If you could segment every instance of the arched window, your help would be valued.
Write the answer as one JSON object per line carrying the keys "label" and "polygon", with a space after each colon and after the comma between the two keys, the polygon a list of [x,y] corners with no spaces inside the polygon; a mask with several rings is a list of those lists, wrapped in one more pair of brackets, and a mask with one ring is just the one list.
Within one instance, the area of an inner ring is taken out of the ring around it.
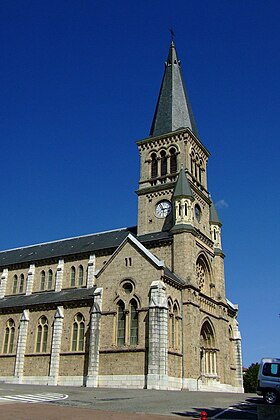
{"label": "arched window", "polygon": [[210,273],[209,266],[207,263],[206,259],[202,254],[198,259],[196,263],[196,277],[197,283],[201,291],[206,294],[211,294],[211,278]]}
{"label": "arched window", "polygon": [[168,321],[169,319],[168,326],[168,332],[169,348],[173,347],[172,346],[172,320],[173,316],[172,311],[172,304],[171,300],[168,300],[168,312],[169,316]]}
{"label": "arched window", "polygon": [[201,220],[202,212],[200,206],[197,204],[195,204],[194,211],[195,218],[199,223]]}
{"label": "arched window", "polygon": [[202,326],[200,335],[201,351],[201,368],[202,374],[211,375],[217,375],[217,351],[215,347],[215,340],[214,333],[212,327],[209,322],[210,321],[205,321]]}
{"label": "arched window", "polygon": [[138,318],[137,303],[133,298],[130,302],[130,344],[132,345],[136,345],[138,342]]}
{"label": "arched window", "polygon": [[173,174],[171,173],[176,173],[177,171],[177,161],[176,150],[175,148],[171,148],[170,151],[170,173]]}
{"label": "arched window", "polygon": [[85,339],[85,320],[82,314],[80,313],[79,313],[75,315],[72,331],[72,351],[84,351]]}
{"label": "arched window", "polygon": [[45,270],[41,271],[40,282],[40,289],[41,291],[45,290],[45,271],[43,271]]}
{"label": "arched window", "polygon": [[6,326],[4,338],[3,352],[4,354],[13,353],[14,345],[15,328],[15,324],[13,320],[11,319],[9,319],[6,324]]}
{"label": "arched window", "polygon": [[17,275],[14,275],[13,280],[13,294],[16,294],[17,293],[18,285],[18,279]]}
{"label": "arched window", "polygon": [[53,287],[53,273],[51,269],[48,271],[48,288],[50,291]]}
{"label": "arched window", "polygon": [[124,345],[125,343],[125,331],[126,323],[125,310],[125,306],[123,302],[121,301],[120,301],[117,306],[118,307],[117,316],[118,317],[117,322],[117,345],[120,346]]}
{"label": "arched window", "polygon": [[173,345],[174,349],[178,349],[179,347],[179,321],[178,317],[179,313],[177,304],[175,302],[173,309]]}
{"label": "arched window", "polygon": [[198,179],[201,184],[202,182],[202,160],[199,160],[198,173]]}
{"label": "arched window", "polygon": [[19,292],[19,293],[23,293],[24,289],[24,276],[22,273],[20,276]]}
{"label": "arched window", "polygon": [[235,354],[234,350],[234,346],[233,331],[231,326],[229,326],[229,343],[230,353],[229,351],[230,364],[231,366],[235,366],[235,361],[234,354]]}
{"label": "arched window", "polygon": [[47,350],[48,329],[48,321],[46,317],[44,316],[43,316],[38,320],[37,331],[36,350],[34,350],[38,353],[45,353]]}
{"label": "arched window", "polygon": [[156,153],[153,153],[151,156],[152,161],[151,162],[151,178],[156,178],[158,175],[158,162]]}
{"label": "arched window", "polygon": [[161,176],[165,176],[167,173],[167,158],[166,153],[165,151],[161,151],[160,156],[161,154]]}
{"label": "arched window", "polygon": [[75,287],[76,283],[76,270],[74,266],[73,267],[72,265],[70,274],[71,282],[71,287]]}
{"label": "arched window", "polygon": [[84,273],[83,267],[81,264],[78,269],[78,285],[81,286],[83,285],[83,281]]}
{"label": "arched window", "polygon": [[196,168],[195,159],[195,155],[194,150],[191,150],[191,158],[190,156],[191,162],[191,173],[194,177],[195,175],[195,166]]}
{"label": "arched window", "polygon": [[169,324],[168,328],[169,332],[168,331],[169,339],[169,348],[178,350],[179,348],[179,309],[177,301],[173,304],[171,297],[170,299],[169,297],[168,302],[169,320]]}

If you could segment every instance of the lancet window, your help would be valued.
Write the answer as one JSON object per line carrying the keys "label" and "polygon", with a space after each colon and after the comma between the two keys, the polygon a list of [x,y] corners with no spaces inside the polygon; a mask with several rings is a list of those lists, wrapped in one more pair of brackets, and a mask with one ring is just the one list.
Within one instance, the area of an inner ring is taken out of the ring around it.
{"label": "lancet window", "polygon": [[173,304],[171,299],[168,300],[169,318],[169,347],[170,349],[179,350],[180,346],[180,321],[179,306],[177,302]]}
{"label": "lancet window", "polygon": [[53,271],[50,269],[49,269],[46,276],[46,272],[43,270],[41,271],[40,278],[40,290],[42,291],[47,290],[51,290],[53,287]]}
{"label": "lancet window", "polygon": [[[123,300],[119,300],[117,304],[117,313],[116,326],[117,324],[116,333],[116,342],[117,346],[129,345],[133,346],[138,344],[139,324],[139,318],[138,303],[135,298],[129,299],[129,295],[127,300],[125,297],[125,303]],[[133,289],[129,287],[131,283],[125,283],[123,286],[124,291],[127,295],[131,294]]]}
{"label": "lancet window", "polygon": [[53,271],[50,269],[49,268],[48,275],[48,290],[51,290],[53,287]]}
{"label": "lancet window", "polygon": [[192,149],[190,158],[191,160],[191,172],[194,178],[201,184],[202,184],[203,179],[202,181],[203,174],[202,176],[203,170],[203,161],[196,152]]}
{"label": "lancet window", "polygon": [[37,332],[36,347],[35,349],[36,353],[43,353],[47,351],[48,328],[48,322],[47,317],[43,316],[39,319],[37,327]]}
{"label": "lancet window", "polygon": [[18,276],[16,275],[14,275],[13,280],[13,294],[16,294],[17,293],[18,285]]}
{"label": "lancet window", "polygon": [[15,328],[15,323],[13,319],[9,319],[6,324],[5,332],[4,336],[3,353],[6,354],[13,353],[14,348]]}
{"label": "lancet window", "polygon": [[71,287],[82,287],[84,283],[84,269],[82,265],[79,265],[78,269],[74,266],[71,267],[70,272],[70,283]]}
{"label": "lancet window", "polygon": [[13,287],[12,292],[13,294],[22,293],[24,292],[25,281],[24,274],[21,274],[19,277],[19,279],[17,275],[14,275],[13,280]]}
{"label": "lancet window", "polygon": [[151,178],[156,178],[158,175],[158,161],[156,153],[153,153],[151,156]]}
{"label": "lancet window", "polygon": [[72,266],[70,272],[71,287],[75,287],[76,283],[76,270],[74,266]]}
{"label": "lancet window", "polygon": [[171,148],[170,151],[170,173],[172,174],[177,172],[177,161],[176,150],[175,148]]}
{"label": "lancet window", "polygon": [[213,329],[209,321],[205,321],[202,326],[200,335],[201,351],[201,374],[206,375],[217,376],[217,351],[215,343],[215,338]]}
{"label": "lancet window", "polygon": [[133,298],[130,302],[130,344],[132,345],[136,345],[138,342],[138,318],[137,303]]}
{"label": "lancet window", "polygon": [[45,271],[43,271],[45,270],[41,271],[40,282],[40,289],[41,291],[45,290],[45,276],[46,278],[45,273]]}
{"label": "lancet window", "polygon": [[82,314],[81,313],[77,313],[74,318],[74,320],[72,328],[72,341],[71,350],[74,351],[84,351],[85,343],[85,320]]}
{"label": "lancet window", "polygon": [[124,345],[125,343],[126,321],[125,310],[125,306],[123,302],[121,301],[120,301],[117,306],[118,309],[117,314],[117,345],[120,346]]}
{"label": "lancet window", "polygon": [[24,291],[24,281],[25,283],[24,279],[24,275],[22,274],[20,275],[19,284],[19,293],[23,293]]}
{"label": "lancet window", "polygon": [[83,285],[84,275],[84,270],[82,265],[81,264],[78,268],[78,285],[81,287]]}

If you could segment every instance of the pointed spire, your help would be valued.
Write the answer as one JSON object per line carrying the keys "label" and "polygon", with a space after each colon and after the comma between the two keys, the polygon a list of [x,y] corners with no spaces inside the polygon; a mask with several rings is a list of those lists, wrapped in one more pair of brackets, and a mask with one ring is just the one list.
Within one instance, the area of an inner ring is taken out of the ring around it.
{"label": "pointed spire", "polygon": [[194,198],[189,182],[185,173],[185,170],[182,168],[179,173],[174,191],[173,196],[173,198],[177,198],[182,197],[189,198],[193,200],[194,200]]}
{"label": "pointed spire", "polygon": [[211,202],[210,207],[210,215],[209,220],[211,224],[215,224],[219,226],[222,226],[222,223],[219,217],[218,213],[214,204],[211,197],[210,198]]}
{"label": "pointed spire", "polygon": [[150,132],[150,136],[156,136],[187,127],[191,129],[196,136],[198,136],[195,121],[181,72],[180,61],[178,58],[174,42],[172,39],[170,47],[164,74],[157,104]]}

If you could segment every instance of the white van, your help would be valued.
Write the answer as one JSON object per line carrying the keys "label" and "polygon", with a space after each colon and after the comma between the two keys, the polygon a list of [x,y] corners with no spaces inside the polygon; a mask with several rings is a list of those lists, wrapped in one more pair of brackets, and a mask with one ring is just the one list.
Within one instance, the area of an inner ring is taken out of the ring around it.
{"label": "white van", "polygon": [[279,400],[280,396],[280,359],[274,358],[263,358],[260,363],[258,377],[257,394],[262,395],[266,403],[271,404],[275,404]]}

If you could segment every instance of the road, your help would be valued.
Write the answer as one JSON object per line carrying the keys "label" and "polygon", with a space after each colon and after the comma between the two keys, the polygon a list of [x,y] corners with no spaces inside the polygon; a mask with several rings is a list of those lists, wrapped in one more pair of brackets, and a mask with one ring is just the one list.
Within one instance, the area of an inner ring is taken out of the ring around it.
{"label": "road", "polygon": [[[110,389],[75,387],[57,387],[22,385],[0,384],[0,418],[7,420],[13,419],[22,420],[35,420],[39,418],[49,420],[60,420],[72,418],[102,420],[168,420],[176,418],[189,419],[200,418],[200,412],[206,410],[209,419],[235,419],[258,420],[257,409],[263,406],[261,398],[253,394],[211,393],[201,392],[140,390]],[[279,410],[276,418],[280,419],[280,405],[275,409]]]}

